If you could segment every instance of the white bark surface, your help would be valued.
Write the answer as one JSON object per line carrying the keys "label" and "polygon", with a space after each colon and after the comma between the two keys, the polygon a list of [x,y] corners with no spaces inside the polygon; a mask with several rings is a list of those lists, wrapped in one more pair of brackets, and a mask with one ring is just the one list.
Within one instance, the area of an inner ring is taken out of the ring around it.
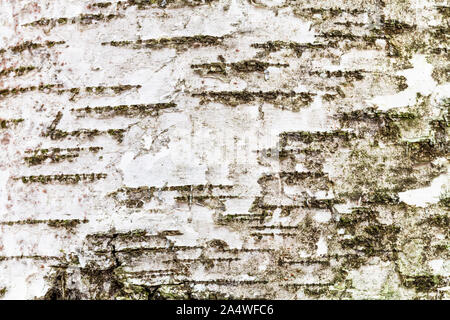
{"label": "white bark surface", "polygon": [[447,1],[405,0],[297,0],[190,0],[97,2],[89,1],[2,0],[0,10],[0,299],[157,299],[172,298],[375,299],[449,299],[449,245],[448,112],[450,97],[448,48],[449,6]]}

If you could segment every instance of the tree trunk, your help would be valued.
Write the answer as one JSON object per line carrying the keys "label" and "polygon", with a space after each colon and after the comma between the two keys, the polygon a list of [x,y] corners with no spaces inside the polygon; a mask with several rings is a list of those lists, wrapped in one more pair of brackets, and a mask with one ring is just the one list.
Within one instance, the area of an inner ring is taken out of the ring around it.
{"label": "tree trunk", "polygon": [[449,8],[445,1],[352,0],[302,1],[286,0],[159,0],[107,2],[84,1],[6,0],[0,2],[0,296],[4,299],[169,299],[173,298],[358,299],[449,299],[449,121]]}

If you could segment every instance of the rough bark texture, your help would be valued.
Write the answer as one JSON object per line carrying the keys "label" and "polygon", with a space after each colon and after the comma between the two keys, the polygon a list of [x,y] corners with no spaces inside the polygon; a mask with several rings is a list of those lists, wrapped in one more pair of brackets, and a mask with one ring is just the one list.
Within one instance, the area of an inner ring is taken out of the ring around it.
{"label": "rough bark texture", "polygon": [[0,6],[0,296],[5,299],[164,299],[171,298],[398,299],[449,299],[450,264],[449,253],[448,110],[450,105],[449,64],[449,3],[441,0],[231,0],[125,0],[118,2],[27,0],[2,0]]}

